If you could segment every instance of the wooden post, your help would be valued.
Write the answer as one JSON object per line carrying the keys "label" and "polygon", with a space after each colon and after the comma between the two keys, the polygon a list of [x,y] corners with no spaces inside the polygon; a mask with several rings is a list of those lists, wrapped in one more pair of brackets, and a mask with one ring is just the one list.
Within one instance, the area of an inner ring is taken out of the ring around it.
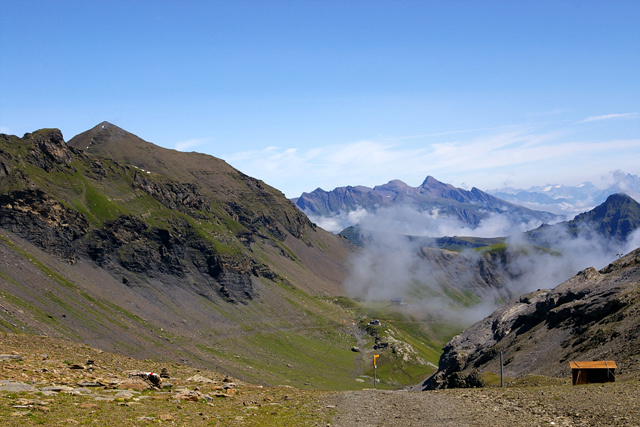
{"label": "wooden post", "polygon": [[504,379],[503,360],[503,352],[500,352],[500,363],[501,383],[501,387],[504,388]]}
{"label": "wooden post", "polygon": [[376,374],[377,368],[378,367],[374,366],[374,389],[377,389],[377,378]]}

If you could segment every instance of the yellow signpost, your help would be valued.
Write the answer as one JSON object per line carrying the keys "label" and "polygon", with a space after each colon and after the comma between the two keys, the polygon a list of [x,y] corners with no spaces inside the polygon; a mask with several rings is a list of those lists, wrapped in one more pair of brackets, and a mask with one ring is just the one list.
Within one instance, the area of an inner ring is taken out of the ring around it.
{"label": "yellow signpost", "polygon": [[373,356],[374,375],[374,389],[377,389],[377,377],[376,373],[377,369],[377,360],[379,357],[378,353]]}

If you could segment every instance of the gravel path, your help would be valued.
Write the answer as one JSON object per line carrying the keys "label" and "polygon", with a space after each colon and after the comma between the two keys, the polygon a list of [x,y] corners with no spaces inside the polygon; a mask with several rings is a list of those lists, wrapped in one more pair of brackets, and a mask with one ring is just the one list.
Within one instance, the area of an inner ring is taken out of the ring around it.
{"label": "gravel path", "polygon": [[494,389],[449,390],[422,392],[366,390],[334,394],[327,400],[327,407],[334,408],[337,412],[332,422],[331,427],[483,427],[502,427],[561,426],[610,427],[615,426],[640,427],[640,384],[635,382],[601,385],[541,387]]}
{"label": "gravel path", "polygon": [[343,393],[338,396],[332,406],[336,407],[338,412],[334,419],[333,426],[342,427],[376,427],[380,426],[391,427],[436,426],[447,427],[455,427],[462,426],[474,416],[467,408],[456,406],[456,399],[444,394],[392,391],[363,390]]}

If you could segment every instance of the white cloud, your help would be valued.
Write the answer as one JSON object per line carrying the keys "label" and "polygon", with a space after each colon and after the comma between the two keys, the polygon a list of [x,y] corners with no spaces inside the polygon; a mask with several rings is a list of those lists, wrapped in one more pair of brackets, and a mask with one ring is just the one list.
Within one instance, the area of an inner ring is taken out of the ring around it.
{"label": "white cloud", "polygon": [[589,180],[591,175],[606,173],[611,170],[621,169],[636,173],[640,154],[640,140],[607,140],[593,141],[577,139],[572,140],[565,130],[544,131],[528,126],[510,126],[471,135],[447,135],[436,137],[402,137],[360,141],[339,145],[330,145],[312,148],[271,146],[264,149],[238,153],[225,157],[226,161],[243,172],[258,178],[283,191],[290,198],[320,187],[328,191],[340,186],[355,185],[373,186],[383,184],[393,179],[400,179],[412,186],[418,186],[428,174],[440,180],[458,186],[463,182],[479,188],[496,188],[508,179],[517,186],[526,187],[539,184],[541,171],[553,169],[554,176],[560,179],[581,175],[583,180]]}
{"label": "white cloud", "polygon": [[609,114],[596,116],[591,116],[584,119],[579,123],[586,123],[590,122],[607,120],[616,119],[627,119],[640,117],[640,113],[634,113]]}
{"label": "white cloud", "polygon": [[203,145],[211,141],[211,139],[207,138],[195,138],[197,139],[192,139],[180,141],[175,144],[174,149],[180,151],[186,151],[191,149],[195,147]]}

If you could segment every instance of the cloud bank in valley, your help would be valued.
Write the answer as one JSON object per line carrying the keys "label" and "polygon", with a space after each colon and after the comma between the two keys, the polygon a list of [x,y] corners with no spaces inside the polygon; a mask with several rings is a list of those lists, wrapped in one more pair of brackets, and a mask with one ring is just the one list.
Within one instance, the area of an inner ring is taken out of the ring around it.
{"label": "cloud bank in valley", "polygon": [[307,213],[311,221],[326,230],[334,233],[338,233],[350,226],[360,225],[363,230],[386,230],[390,233],[394,233],[420,237],[464,236],[479,237],[505,237],[517,232],[523,232],[539,226],[541,222],[537,221],[514,223],[505,216],[492,212],[475,227],[465,224],[454,218],[444,215],[438,210],[421,211],[407,206],[393,206],[379,209],[373,213],[363,208],[341,213],[330,217],[314,215]]}
{"label": "cloud bank in valley", "polygon": [[[592,266],[599,269],[616,259],[618,253],[625,254],[640,246],[640,230],[635,231],[625,243],[613,243],[598,236],[585,234],[574,237],[555,229],[544,236],[554,250],[530,250],[523,232],[540,224],[513,224],[500,215],[492,215],[474,229],[453,219],[440,217],[437,212],[418,212],[414,208],[384,208],[374,214],[361,210],[353,213],[366,236],[364,248],[352,259],[352,271],[344,286],[350,296],[371,300],[389,301],[393,298],[406,298],[415,314],[444,316],[470,323],[488,314],[504,301],[506,292],[515,297],[539,289],[553,288],[585,268]],[[434,238],[447,235],[488,237],[507,236],[507,250],[506,257],[509,261],[495,277],[496,285],[504,280],[505,289],[478,289],[476,294],[482,297],[482,302],[463,310],[451,308],[451,299],[446,297],[442,287],[443,283],[464,288],[466,284],[478,282],[479,253],[470,250],[457,255],[457,259],[444,262],[424,256],[420,249],[425,240],[407,239],[407,235]]]}

